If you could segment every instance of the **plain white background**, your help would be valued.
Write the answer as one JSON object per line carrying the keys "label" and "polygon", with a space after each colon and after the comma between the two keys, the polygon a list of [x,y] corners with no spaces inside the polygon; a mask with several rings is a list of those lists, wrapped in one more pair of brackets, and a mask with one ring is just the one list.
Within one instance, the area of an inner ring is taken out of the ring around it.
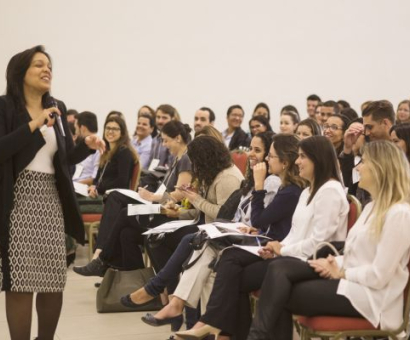
{"label": "plain white background", "polygon": [[[253,1],[235,0],[168,0],[156,1],[120,0],[116,1],[100,0],[0,0],[0,73],[4,74],[9,60],[16,53],[38,44],[43,44],[52,57],[54,69],[53,95],[66,103],[67,107],[95,112],[99,117],[100,128],[106,114],[113,109],[122,111],[126,116],[130,131],[134,130],[137,110],[143,103],[155,107],[163,103],[170,103],[178,109],[184,121],[191,124],[195,110],[201,106],[212,107],[217,115],[217,128],[225,128],[226,109],[232,104],[242,104],[246,113],[243,128],[248,131],[247,124],[255,105],[262,100],[271,107],[271,123],[277,131],[279,126],[278,112],[285,104],[293,104],[298,108],[302,118],[306,117],[305,100],[308,94],[317,93],[323,99],[346,99],[356,110],[365,100],[390,99],[396,108],[399,101],[410,98],[409,80],[410,42],[410,0],[257,0]],[[4,75],[0,78],[0,91],[4,92],[6,84]]]}

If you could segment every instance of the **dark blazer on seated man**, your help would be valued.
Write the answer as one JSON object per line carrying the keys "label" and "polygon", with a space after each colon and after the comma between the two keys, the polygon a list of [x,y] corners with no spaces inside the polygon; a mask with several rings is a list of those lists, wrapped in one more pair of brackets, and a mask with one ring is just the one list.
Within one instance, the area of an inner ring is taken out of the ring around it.
{"label": "dark blazer on seated man", "polygon": [[233,150],[237,149],[242,146],[243,147],[249,147],[250,143],[250,139],[248,134],[243,130],[239,127],[235,131],[229,144],[229,150]]}

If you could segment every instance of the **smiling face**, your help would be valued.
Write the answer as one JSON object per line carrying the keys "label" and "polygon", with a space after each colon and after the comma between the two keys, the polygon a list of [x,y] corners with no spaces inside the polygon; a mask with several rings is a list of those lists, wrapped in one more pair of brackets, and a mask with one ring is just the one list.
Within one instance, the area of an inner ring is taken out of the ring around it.
{"label": "smiling face", "polygon": [[252,135],[255,135],[259,133],[267,131],[267,127],[260,122],[256,120],[252,120],[249,125],[250,126],[250,130]]}
{"label": "smiling face", "polygon": [[280,160],[274,148],[274,143],[272,143],[269,152],[268,156],[266,158],[267,163],[268,161],[269,168],[268,170],[270,174],[280,176],[280,175],[285,169],[285,163]]}
{"label": "smiling face", "polygon": [[334,114],[334,109],[335,108],[331,107],[322,106],[320,110],[320,117],[319,115],[320,123],[321,125],[325,124],[330,117]]}
{"label": "smiling face", "polygon": [[340,146],[343,140],[344,135],[343,130],[343,122],[339,117],[335,117],[331,116],[323,126],[323,128],[324,136],[328,138],[335,148],[336,148]]}
{"label": "smiling face", "polygon": [[232,110],[227,118],[228,125],[231,129],[235,130],[241,126],[243,120],[244,114],[244,113],[241,109],[237,108],[236,108]]}
{"label": "smiling face", "polygon": [[265,154],[265,148],[261,138],[257,137],[253,137],[251,141],[251,142],[248,154],[249,163],[251,170],[258,163],[262,162],[264,160]]}
{"label": "smiling face", "polygon": [[294,134],[297,124],[294,124],[294,123],[291,117],[288,115],[283,114],[280,118],[280,129],[281,133],[290,134]]}
{"label": "smiling face", "polygon": [[308,158],[301,148],[300,147],[298,153],[299,155],[295,163],[298,166],[299,170],[299,176],[307,180],[312,184],[313,184],[314,180],[314,164],[312,160]]}
{"label": "smiling face", "polygon": [[24,87],[24,91],[35,92],[39,93],[42,95],[47,92],[51,90],[52,73],[52,69],[50,61],[45,54],[39,52],[34,54],[29,67],[26,72],[23,85]]}
{"label": "smiling face", "polygon": [[141,140],[145,138],[150,135],[153,131],[154,128],[150,126],[150,121],[148,118],[144,117],[139,117],[138,119],[137,128],[136,130],[138,138]]}
{"label": "smiling face", "polygon": [[405,121],[410,119],[410,108],[408,103],[401,103],[403,104],[399,105],[397,112],[397,118],[401,121]]}
{"label": "smiling face", "polygon": [[174,138],[173,138],[169,136],[164,133],[161,133],[162,141],[162,145],[168,149],[173,156],[176,156],[178,153],[182,145],[181,140],[181,136],[179,136],[179,135]]}
{"label": "smiling face", "polygon": [[160,110],[159,109],[156,113],[156,125],[159,130],[161,130],[164,125],[172,120],[171,116],[165,113]]}
{"label": "smiling face", "polygon": [[315,110],[319,102],[320,101],[312,100],[307,100],[307,112],[310,118],[316,119],[315,118]]}
{"label": "smiling face", "polygon": [[363,117],[364,133],[367,138],[371,141],[378,140],[389,140],[390,138],[389,132],[391,127],[391,123],[386,119],[378,120],[373,120],[373,115],[369,114],[371,115],[365,116]]}
{"label": "smiling face", "polygon": [[115,143],[120,139],[121,135],[121,129],[119,125],[115,122],[111,121],[113,122],[108,122],[105,126],[104,136],[108,143]]}
{"label": "smiling face", "polygon": [[296,134],[299,138],[301,140],[305,139],[309,137],[313,136],[312,130],[306,125],[300,125],[297,127]]}
{"label": "smiling face", "polygon": [[359,163],[356,168],[360,175],[360,179],[358,185],[361,188],[369,192],[372,192],[375,184],[375,179],[372,172],[371,171],[369,165],[365,156],[362,156],[360,165]]}

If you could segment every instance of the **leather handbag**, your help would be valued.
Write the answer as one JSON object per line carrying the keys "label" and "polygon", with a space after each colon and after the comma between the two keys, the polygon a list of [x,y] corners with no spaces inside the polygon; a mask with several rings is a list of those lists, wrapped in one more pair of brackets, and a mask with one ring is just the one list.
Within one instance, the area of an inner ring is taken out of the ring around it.
{"label": "leather handbag", "polygon": [[101,284],[97,292],[96,301],[97,312],[102,313],[122,312],[143,311],[149,311],[158,310],[163,307],[159,297],[155,298],[148,303],[139,306],[135,308],[130,308],[122,305],[119,299],[123,296],[129,294],[142,287],[155,275],[152,267],[128,271],[122,271],[111,268],[108,268],[105,274]]}

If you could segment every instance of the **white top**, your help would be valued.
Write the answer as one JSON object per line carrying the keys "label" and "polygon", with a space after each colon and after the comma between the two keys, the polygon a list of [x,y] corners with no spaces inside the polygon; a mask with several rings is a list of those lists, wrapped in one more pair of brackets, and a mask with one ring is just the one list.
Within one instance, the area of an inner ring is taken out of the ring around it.
{"label": "white top", "polygon": [[227,129],[222,132],[222,135],[224,139],[225,144],[229,149],[229,145],[234,134],[234,132],[233,132],[230,134],[228,134],[228,129]]}
{"label": "white top", "polygon": [[340,281],[337,293],[346,296],[355,308],[359,312],[376,327],[380,324],[381,329],[397,329],[403,321],[403,291],[408,279],[408,272],[407,265],[409,261],[410,249],[410,230],[409,226],[410,216],[410,205],[406,203],[398,204],[391,207],[387,213],[380,239],[376,239],[369,231],[371,223],[371,211],[373,207],[373,202],[369,202],[366,206],[359,218],[349,233],[345,245],[344,255],[336,258],[337,262],[345,268],[345,279]]}
{"label": "white top", "polygon": [[292,219],[292,226],[288,235],[282,242],[281,255],[296,257],[305,260],[312,255],[318,243],[325,241],[341,241],[345,240],[347,232],[347,217],[349,209],[349,205],[343,188],[340,182],[333,180],[329,180],[318,190],[309,205],[306,204],[310,195],[309,188],[304,189],[300,197]]}
{"label": "white top", "polygon": [[[252,226],[251,221],[251,205],[252,189],[246,196],[242,196],[236,212],[233,221],[238,222],[242,222],[249,226]],[[281,185],[281,181],[279,177],[274,175],[270,175],[265,179],[264,184],[264,190],[266,190],[266,194],[264,200],[264,207],[266,207],[273,199],[277,193]]]}
{"label": "white top", "polygon": [[53,127],[48,127],[44,125],[40,130],[46,143],[37,153],[34,158],[31,162],[25,169],[28,170],[51,174],[54,174],[55,172],[53,161],[54,156],[58,149],[55,132]]}

